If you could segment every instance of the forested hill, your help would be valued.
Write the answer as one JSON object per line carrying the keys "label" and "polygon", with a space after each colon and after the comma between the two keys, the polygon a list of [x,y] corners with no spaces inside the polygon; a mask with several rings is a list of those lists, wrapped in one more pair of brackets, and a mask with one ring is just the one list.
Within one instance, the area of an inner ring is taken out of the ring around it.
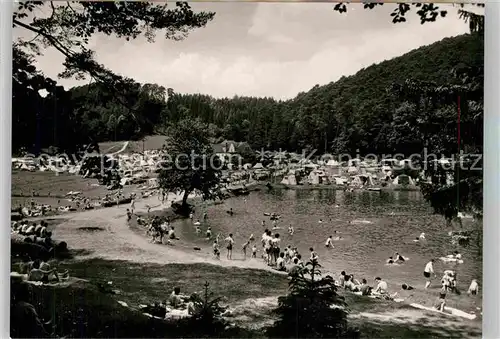
{"label": "forested hill", "polygon": [[[169,107],[173,119],[177,119],[182,111],[216,124],[225,138],[236,140],[245,140],[255,147],[294,149],[312,148],[322,150],[326,147],[329,151],[340,152],[374,152],[383,153],[400,151],[421,150],[422,142],[419,135],[412,135],[405,124],[423,113],[413,105],[405,103],[397,96],[387,90],[393,83],[401,83],[408,79],[435,82],[440,85],[447,85],[458,81],[451,72],[454,68],[464,66],[479,66],[483,65],[483,39],[478,36],[468,34],[452,38],[447,38],[431,45],[422,47],[399,57],[362,69],[353,76],[343,77],[337,81],[321,86],[316,86],[307,92],[298,94],[294,99],[283,102],[276,102],[271,99],[236,97],[232,99],[214,99],[207,96],[177,94],[170,98]],[[453,123],[452,130],[456,125],[456,108],[450,108],[452,116],[442,115],[443,123],[449,122]],[[449,140],[454,147],[457,141]],[[450,131],[455,136],[456,131]]]}
{"label": "forested hill", "polygon": [[[26,108],[29,103],[21,96],[14,98],[13,148],[30,147],[35,143],[36,112],[43,123],[42,136],[37,137],[43,146],[58,145],[67,148],[68,144],[91,139],[95,141],[136,139],[148,134],[163,133],[165,124],[173,124],[183,117],[198,118],[209,124],[208,131],[213,138],[247,141],[254,148],[301,150],[305,148],[331,152],[389,153],[421,151],[424,145],[448,152],[456,151],[456,104],[446,106],[430,104],[430,100],[407,102],[400,96],[387,90],[393,83],[403,83],[409,79],[435,82],[439,85],[449,85],[459,81],[451,71],[459,67],[483,67],[483,38],[478,35],[467,34],[446,39],[412,51],[402,56],[365,68],[353,75],[322,86],[318,85],[290,100],[278,101],[271,98],[237,97],[221,99],[201,94],[182,94],[155,84],[135,85],[129,92],[119,95],[111,90],[95,84],[77,87],[47,97],[42,106]],[[477,128],[477,120],[471,127],[467,125],[467,114],[476,116],[482,105],[475,105],[463,113],[463,128]],[[434,139],[440,139],[439,144],[433,144]]]}

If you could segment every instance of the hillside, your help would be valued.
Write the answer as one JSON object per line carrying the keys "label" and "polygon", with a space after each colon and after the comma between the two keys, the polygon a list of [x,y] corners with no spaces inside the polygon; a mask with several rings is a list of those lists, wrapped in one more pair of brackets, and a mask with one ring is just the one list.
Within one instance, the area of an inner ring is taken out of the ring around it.
{"label": "hillside", "polygon": [[[484,67],[483,38],[479,35],[467,34],[440,41],[428,46],[424,46],[398,57],[363,69],[353,75],[325,85],[318,85],[290,100],[278,101],[272,98],[240,97],[218,99],[202,94],[182,94],[155,84],[135,84],[131,90],[120,97],[108,89],[94,84],[73,88],[69,91],[45,98],[42,113],[42,135],[39,141],[42,145],[58,145],[67,148],[68,144],[91,140],[100,142],[118,140],[139,140],[144,136],[163,132],[165,125],[172,124],[182,118],[199,118],[209,124],[208,132],[212,138],[246,141],[254,148],[259,149],[263,147],[293,150],[316,149],[320,152],[379,153],[412,152],[433,143],[433,138],[439,134],[442,141],[433,146],[441,151],[449,152],[456,149],[456,104],[444,106],[436,104],[427,99],[414,102],[408,102],[387,90],[393,83],[402,83],[408,79],[434,82],[439,85],[453,84],[459,81],[451,72],[458,67]],[[34,111],[24,110],[18,119],[13,119],[14,136],[19,136],[14,143],[14,148],[31,147],[35,144],[36,117]],[[474,111],[463,111],[464,128],[468,128],[466,121],[469,115],[478,115],[481,105]],[[14,100],[14,112],[21,110],[18,102]],[[34,131],[27,135],[20,131]],[[27,120],[28,113],[34,116]]]}
{"label": "hillside", "polygon": [[[483,67],[483,38],[468,34],[452,38],[448,38],[428,46],[424,46],[399,57],[362,69],[353,76],[343,77],[337,81],[321,86],[317,85],[307,92],[298,94],[294,99],[278,103],[274,99],[237,97],[230,99],[214,99],[207,96],[178,94],[170,98],[169,110],[173,119],[177,118],[180,110],[188,111],[194,116],[217,125],[221,130],[214,127],[212,132],[234,140],[246,140],[253,146],[258,148],[267,146],[275,148],[297,149],[308,148],[324,150],[326,141],[327,150],[339,152],[355,152],[357,148],[362,152],[397,152],[404,151],[405,147],[398,147],[399,140],[393,140],[395,113],[399,111],[404,101],[386,90],[394,83],[401,83],[408,79],[437,82],[440,86],[458,82],[450,72],[457,67]],[[414,108],[410,105],[403,113]]]}

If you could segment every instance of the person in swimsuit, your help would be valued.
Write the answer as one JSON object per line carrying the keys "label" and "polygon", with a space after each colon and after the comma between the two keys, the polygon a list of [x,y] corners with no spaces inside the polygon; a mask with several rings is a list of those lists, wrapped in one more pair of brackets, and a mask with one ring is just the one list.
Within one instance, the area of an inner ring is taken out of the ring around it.
{"label": "person in swimsuit", "polygon": [[426,265],[424,269],[424,276],[427,280],[425,285],[425,289],[427,289],[431,284],[431,275],[434,275],[435,278],[436,276],[435,272],[434,274],[433,264],[435,260],[433,259],[431,259]]}
{"label": "person in swimsuit", "polygon": [[438,300],[435,306],[436,309],[442,312],[444,312],[446,301],[447,288],[443,283],[443,285],[440,291]]}
{"label": "person in swimsuit", "polygon": [[232,250],[234,245],[234,241],[232,233],[230,233],[228,237],[225,239],[226,243],[227,253],[227,259],[230,260],[232,259]]}
{"label": "person in swimsuit", "polygon": [[479,292],[479,287],[478,283],[476,279],[473,279],[469,287],[468,292],[469,295],[477,295]]}
{"label": "person in swimsuit", "polygon": [[329,236],[326,241],[325,243],[325,247],[329,248],[333,248],[334,247],[332,241],[332,236]]}
{"label": "person in swimsuit", "polygon": [[308,250],[310,250],[310,260],[312,263],[317,264],[318,262],[318,258],[319,258],[317,254],[312,247]]}
{"label": "person in swimsuit", "polygon": [[211,227],[208,227],[206,233],[206,238],[210,240],[212,235],[212,232]]}
{"label": "person in swimsuit", "polygon": [[220,260],[220,252],[217,240],[215,240],[213,244],[213,253],[216,258]]}
{"label": "person in swimsuit", "polygon": [[255,244],[254,244],[252,248],[252,258],[256,258],[257,250],[257,248]]}
{"label": "person in swimsuit", "polygon": [[244,255],[244,259],[246,259],[246,253],[248,245],[249,247],[250,241],[248,241],[244,243],[242,247],[242,251]]}
{"label": "person in swimsuit", "polygon": [[131,198],[130,208],[130,212],[133,214],[134,214],[135,206],[135,197],[133,194]]}
{"label": "person in swimsuit", "polygon": [[345,286],[346,278],[346,272],[344,271],[342,271],[338,282],[340,287],[344,287]]}
{"label": "person in swimsuit", "polygon": [[367,284],[367,280],[363,278],[362,281],[362,283],[359,288],[363,296],[367,296],[371,294],[372,288]]}

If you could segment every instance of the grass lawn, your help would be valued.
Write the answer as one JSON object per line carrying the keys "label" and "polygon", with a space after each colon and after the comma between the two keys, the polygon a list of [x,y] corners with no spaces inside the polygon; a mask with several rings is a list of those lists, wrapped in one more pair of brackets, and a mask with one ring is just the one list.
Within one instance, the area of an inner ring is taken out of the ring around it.
{"label": "grass lawn", "polygon": [[148,265],[138,264],[122,261],[109,261],[98,259],[94,259],[86,261],[69,261],[61,263],[58,267],[71,271],[70,275],[98,283],[112,281],[115,288],[121,291],[119,298],[131,305],[145,304],[151,302],[165,300],[177,285],[184,294],[202,291],[204,283],[208,280],[212,292],[217,296],[224,297],[227,302],[239,301],[248,298],[256,298],[286,293],[287,281],[283,276],[260,270],[255,270],[236,268],[228,268],[205,264],[193,264],[189,265],[179,264],[160,265],[152,264]]}
{"label": "grass lawn", "polygon": [[[251,300],[287,294],[287,277],[260,270],[221,267],[207,264],[192,264],[144,265],[121,261],[108,261],[99,259],[85,260],[68,260],[59,263],[59,270],[68,269],[73,277],[87,280],[64,288],[35,287],[34,302],[45,320],[53,318],[57,324],[57,333],[73,337],[167,337],[182,335],[187,336],[179,328],[167,323],[150,319],[137,312],[120,305],[117,301],[123,301],[133,308],[141,304],[146,304],[167,299],[174,287],[179,286],[184,294],[202,291],[204,282],[208,281],[214,296],[224,297],[223,303],[232,306]],[[363,338],[405,338],[458,337],[467,338],[480,336],[480,323],[475,327],[468,324],[461,325],[457,322],[450,324],[448,318],[441,319],[431,315],[412,319],[417,312],[409,306],[388,301],[374,300],[342,292],[351,312],[350,325],[360,329]],[[273,306],[248,311],[247,323],[234,322],[251,327],[252,322],[272,321],[271,311]],[[262,329],[224,335],[240,337],[262,336]],[[105,290],[99,287],[103,285],[110,286]],[[110,293],[108,289],[114,289],[116,294]],[[360,317],[361,311],[365,316]]]}

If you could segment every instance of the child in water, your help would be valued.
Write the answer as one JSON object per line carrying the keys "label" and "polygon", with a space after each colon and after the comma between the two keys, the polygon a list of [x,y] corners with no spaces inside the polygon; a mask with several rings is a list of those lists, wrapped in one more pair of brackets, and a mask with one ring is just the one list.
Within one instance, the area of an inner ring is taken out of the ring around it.
{"label": "child in water", "polygon": [[217,240],[215,240],[213,244],[213,253],[216,258],[220,260],[220,252]]}
{"label": "child in water", "polygon": [[257,248],[255,244],[254,244],[252,248],[252,258],[256,258],[257,250]]}
{"label": "child in water", "polygon": [[246,259],[246,252],[248,245],[249,247],[250,241],[248,241],[244,243],[242,249],[244,255],[244,259]]}

